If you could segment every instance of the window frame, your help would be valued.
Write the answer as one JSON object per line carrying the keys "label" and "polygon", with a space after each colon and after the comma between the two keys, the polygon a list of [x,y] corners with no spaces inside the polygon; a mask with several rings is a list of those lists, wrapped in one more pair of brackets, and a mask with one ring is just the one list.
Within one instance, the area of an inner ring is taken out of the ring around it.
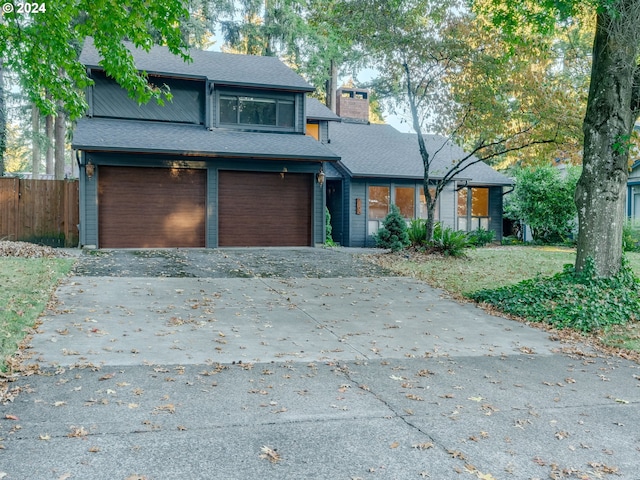
{"label": "window frame", "polygon": [[[298,130],[298,97],[295,93],[265,92],[259,92],[251,90],[231,89],[219,89],[215,93],[214,124],[216,127],[233,128],[245,130],[295,132]],[[241,123],[241,112],[239,106],[241,99],[269,100],[275,102],[275,124]],[[222,101],[225,99],[235,99],[236,107],[235,115],[236,117],[236,122],[230,122],[222,121]],[[285,104],[292,106],[291,126],[283,126],[282,111]]]}
{"label": "window frame", "polygon": [[[474,186],[465,186],[462,188],[457,189],[456,210],[456,220],[457,230],[468,232],[477,230],[481,228],[485,230],[489,230],[491,215],[491,191],[490,187]],[[486,190],[486,211],[487,215],[474,215],[473,203],[474,197],[474,190]],[[461,197],[463,194],[466,198],[466,203],[461,203]],[[460,211],[464,208],[464,212]]]}

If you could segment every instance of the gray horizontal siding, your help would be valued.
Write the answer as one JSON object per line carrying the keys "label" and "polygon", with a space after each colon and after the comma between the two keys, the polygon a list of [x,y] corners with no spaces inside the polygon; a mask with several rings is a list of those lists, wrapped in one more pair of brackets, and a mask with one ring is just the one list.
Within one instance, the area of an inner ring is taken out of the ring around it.
{"label": "gray horizontal siding", "polygon": [[171,101],[165,101],[163,107],[154,100],[142,105],[129,97],[127,92],[114,81],[108,78],[101,72],[94,72],[92,76],[95,83],[92,89],[91,99],[92,115],[98,117],[126,118],[131,119],[164,121],[199,124],[204,124],[205,114],[204,92],[206,87],[204,82],[185,80],[151,77],[150,81],[160,87],[167,84],[173,97]]}

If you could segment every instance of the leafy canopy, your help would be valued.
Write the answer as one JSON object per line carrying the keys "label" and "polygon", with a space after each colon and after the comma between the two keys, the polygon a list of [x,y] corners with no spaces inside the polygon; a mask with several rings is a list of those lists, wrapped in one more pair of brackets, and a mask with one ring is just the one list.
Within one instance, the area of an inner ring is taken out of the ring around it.
{"label": "leafy canopy", "polygon": [[505,216],[513,220],[522,221],[531,228],[534,240],[545,243],[554,243],[566,241],[575,228],[575,222],[577,213],[575,204],[573,200],[577,181],[581,170],[575,166],[567,168],[565,177],[556,167],[546,166],[534,168],[521,168],[516,173],[516,183],[514,191],[507,198],[505,206]]}
{"label": "leafy canopy", "polygon": [[86,108],[83,89],[90,84],[84,67],[79,61],[79,52],[86,37],[92,36],[95,46],[103,58],[101,65],[107,74],[113,78],[139,102],[146,102],[153,98],[160,100],[168,94],[147,82],[145,74],[137,72],[131,54],[121,41],[128,40],[135,46],[147,51],[156,43],[166,45],[172,53],[179,55],[185,60],[189,60],[186,43],[181,32],[181,24],[189,15],[185,2],[180,0],[129,0],[125,3],[108,0],[78,0],[73,2],[56,1],[46,3],[47,12],[25,16],[14,12],[4,14],[0,20],[0,55],[6,66],[19,75],[21,86],[44,114],[55,114],[57,102],[61,102],[72,119],[83,115]]}

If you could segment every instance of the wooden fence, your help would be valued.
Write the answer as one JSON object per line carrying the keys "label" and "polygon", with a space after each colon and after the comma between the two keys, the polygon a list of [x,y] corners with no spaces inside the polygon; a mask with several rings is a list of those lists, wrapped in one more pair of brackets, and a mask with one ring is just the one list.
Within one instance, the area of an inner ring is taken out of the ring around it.
{"label": "wooden fence", "polygon": [[56,180],[40,180],[9,178],[0,178],[0,240],[25,241],[59,247],[74,247],[78,245],[79,239],[78,225],[79,221],[79,200],[78,181]]}

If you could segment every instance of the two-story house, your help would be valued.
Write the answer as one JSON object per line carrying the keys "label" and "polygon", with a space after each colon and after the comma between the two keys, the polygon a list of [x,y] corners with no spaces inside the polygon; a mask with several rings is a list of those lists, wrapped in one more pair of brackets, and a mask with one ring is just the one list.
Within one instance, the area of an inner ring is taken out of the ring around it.
{"label": "two-story house", "polygon": [[[369,124],[368,92],[345,88],[338,93],[338,116],[313,98],[305,97],[315,89],[276,58],[227,54],[192,50],[193,63],[186,63],[163,47],[153,47],[150,52],[131,49],[137,67],[147,73],[152,84],[168,86],[174,99],[162,106],[152,102],[141,106],[103,72],[98,53],[89,38],[80,56],[95,84],[87,90],[89,110],[76,126],[72,146],[77,150],[80,169],[80,244],[102,248],[265,246],[312,246],[325,242],[325,204],[331,213],[334,240],[345,246],[370,246],[391,204],[397,204],[407,220],[426,216],[425,197],[422,189],[423,167],[414,135],[399,132],[391,126]],[[502,191],[511,180],[480,161],[459,175],[441,193],[436,218],[449,227],[462,230],[489,229],[502,236]],[[424,136],[433,158],[431,176],[436,179],[454,162],[466,156],[463,151],[440,136]]]}
{"label": "two-story house", "polygon": [[309,246],[324,242],[324,164],[337,161],[338,157],[316,138],[326,134],[326,121],[308,116],[305,97],[313,88],[277,58],[246,56],[194,50],[190,52],[193,62],[187,64],[163,47],[155,47],[148,52],[131,48],[137,68],[147,73],[152,84],[169,86],[173,99],[162,107],[154,102],[142,105],[131,99],[119,85],[106,76],[100,65],[100,56],[89,38],[80,57],[95,84],[86,91],[89,108],[86,117],[78,121],[71,146],[77,151],[80,168],[80,244],[107,248],[146,247]]}

